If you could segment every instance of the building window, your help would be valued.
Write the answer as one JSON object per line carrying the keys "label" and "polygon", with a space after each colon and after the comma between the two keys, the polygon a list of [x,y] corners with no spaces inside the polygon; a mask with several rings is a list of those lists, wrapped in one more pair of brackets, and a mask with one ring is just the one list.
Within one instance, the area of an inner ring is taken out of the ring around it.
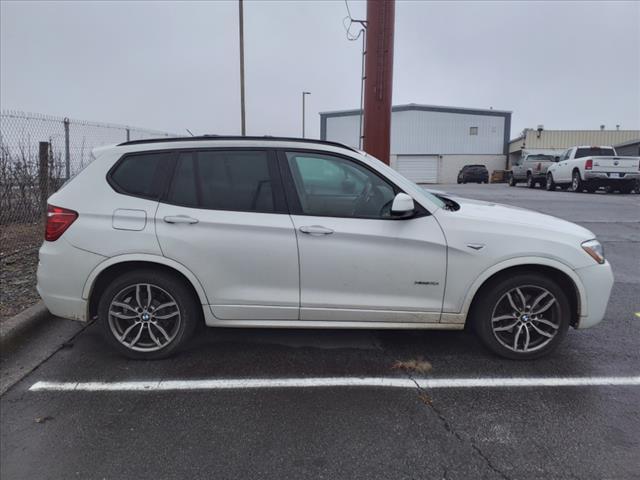
{"label": "building window", "polygon": [[472,127],[470,127],[469,132],[470,135],[478,135],[478,127],[476,126]]}

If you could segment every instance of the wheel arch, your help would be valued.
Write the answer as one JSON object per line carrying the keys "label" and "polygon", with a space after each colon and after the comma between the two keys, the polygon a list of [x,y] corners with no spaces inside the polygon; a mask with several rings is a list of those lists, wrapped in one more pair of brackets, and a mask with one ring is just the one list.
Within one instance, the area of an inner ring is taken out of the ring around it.
{"label": "wheel arch", "polygon": [[170,273],[180,278],[191,288],[194,295],[203,306],[209,303],[202,285],[191,271],[183,265],[168,258],[155,255],[137,254],[133,255],[123,255],[107,259],[94,268],[85,282],[82,297],[87,300],[87,319],[93,318],[97,312],[97,306],[101,293],[111,280],[125,272],[141,268],[152,268]]}
{"label": "wheel arch", "polygon": [[580,317],[587,314],[586,292],[583,285],[578,276],[571,268],[557,261],[541,258],[529,258],[525,259],[515,259],[501,263],[487,270],[474,282],[465,299],[463,310],[468,321],[473,313],[474,305],[481,296],[484,289],[490,286],[494,281],[505,276],[510,276],[520,273],[538,273],[549,277],[559,284],[568,296],[572,312],[571,325],[575,327],[579,322]]}

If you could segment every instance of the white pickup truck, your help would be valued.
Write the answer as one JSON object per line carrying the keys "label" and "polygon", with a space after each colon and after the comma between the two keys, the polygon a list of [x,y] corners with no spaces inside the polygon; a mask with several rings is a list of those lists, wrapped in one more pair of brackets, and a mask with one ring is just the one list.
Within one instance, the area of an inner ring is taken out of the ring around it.
{"label": "white pickup truck", "polygon": [[547,173],[546,189],[552,191],[558,186],[565,188],[570,186],[573,192],[593,192],[600,187],[608,187],[612,190],[618,190],[623,193],[631,193],[640,177],[640,157],[618,156],[612,146],[575,146],[564,152],[555,163],[548,168]]}

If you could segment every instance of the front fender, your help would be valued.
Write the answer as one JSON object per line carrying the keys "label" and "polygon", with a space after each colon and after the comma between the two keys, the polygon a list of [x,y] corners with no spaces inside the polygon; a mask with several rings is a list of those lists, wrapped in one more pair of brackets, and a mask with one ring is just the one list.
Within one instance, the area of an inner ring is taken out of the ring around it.
{"label": "front fender", "polygon": [[506,269],[520,266],[537,265],[553,268],[560,271],[568,276],[573,282],[576,288],[578,300],[578,308],[581,317],[588,315],[586,291],[584,286],[580,278],[575,271],[565,264],[559,261],[542,257],[526,256],[528,257],[517,257],[506,260],[492,266],[483,271],[474,281],[466,294],[461,313],[466,317],[474,297],[483,284],[491,277],[497,273]]}

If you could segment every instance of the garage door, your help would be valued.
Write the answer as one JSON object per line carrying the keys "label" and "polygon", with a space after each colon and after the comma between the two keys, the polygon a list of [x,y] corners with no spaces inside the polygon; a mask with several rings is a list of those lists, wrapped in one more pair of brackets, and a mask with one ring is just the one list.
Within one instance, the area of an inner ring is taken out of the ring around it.
{"label": "garage door", "polygon": [[396,170],[404,176],[416,183],[437,183],[438,179],[438,156],[406,156],[398,155],[396,165]]}

